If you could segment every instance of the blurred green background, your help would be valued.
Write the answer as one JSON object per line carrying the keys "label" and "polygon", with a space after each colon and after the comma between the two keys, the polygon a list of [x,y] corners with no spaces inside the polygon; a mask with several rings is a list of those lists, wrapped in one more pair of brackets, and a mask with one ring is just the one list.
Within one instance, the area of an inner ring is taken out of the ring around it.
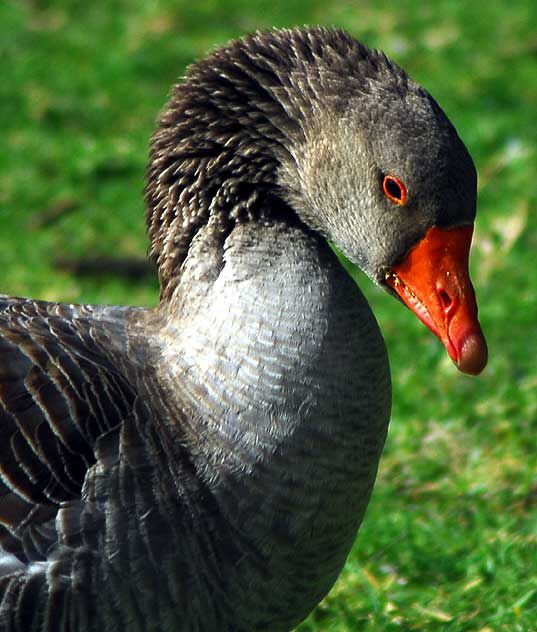
{"label": "blurred green background", "polygon": [[305,631],[406,630],[537,631],[537,271],[537,124],[537,3],[533,0],[499,0],[486,3],[438,0],[431,4],[412,0],[396,1],[198,0],[195,4],[181,0],[5,0],[0,5],[0,291],[60,301],[154,305],[158,288],[151,276],[135,271],[128,278],[106,265],[106,273],[83,276],[58,265],[61,261],[104,257],[142,258],[147,250],[142,193],[149,136],[172,83],[181,76],[186,65],[216,45],[250,31],[266,27],[311,24],[339,25],[369,45],[382,48],[435,96],[455,124],[477,163],[480,181],[479,211],[472,260],[472,271],[490,349],[490,365],[479,379],[458,375],[438,341],[408,311],[353,272],[372,303],[389,347],[394,383],[394,406],[390,433],[371,505],[345,571],[329,596],[299,629]]}

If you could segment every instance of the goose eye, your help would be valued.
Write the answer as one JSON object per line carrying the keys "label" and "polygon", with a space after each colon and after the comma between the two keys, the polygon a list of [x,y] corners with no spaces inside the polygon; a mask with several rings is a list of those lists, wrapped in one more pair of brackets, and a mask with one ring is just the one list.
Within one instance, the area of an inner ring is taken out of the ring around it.
{"label": "goose eye", "polygon": [[399,178],[391,175],[384,176],[382,187],[385,194],[392,202],[398,205],[405,205],[407,198],[407,191],[405,186]]}

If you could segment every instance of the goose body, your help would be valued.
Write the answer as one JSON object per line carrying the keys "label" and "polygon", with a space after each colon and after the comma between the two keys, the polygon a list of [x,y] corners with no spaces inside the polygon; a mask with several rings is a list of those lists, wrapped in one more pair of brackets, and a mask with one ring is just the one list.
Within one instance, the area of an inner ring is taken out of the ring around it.
{"label": "goose body", "polygon": [[[410,300],[412,274],[399,265],[424,246],[442,261],[435,273],[456,258],[475,216],[475,171],[461,140],[431,97],[381,54],[368,50],[340,30],[312,28],[269,32],[238,40],[191,68],[162,115],[152,146],[147,189],[149,236],[161,283],[161,302],[156,309],[65,305],[5,297],[0,302],[0,515],[0,631],[14,631],[288,631],[300,622],[330,589],[341,570],[367,507],[388,425],[391,401],[390,375],[384,342],[368,303],[340,265],[325,239],[331,240],[371,276],[426,319]],[[446,322],[435,321],[436,332],[460,368],[476,374],[487,357],[467,272],[457,263],[438,281]],[[437,247],[446,232],[453,250]],[[456,293],[448,279],[459,278]]]}

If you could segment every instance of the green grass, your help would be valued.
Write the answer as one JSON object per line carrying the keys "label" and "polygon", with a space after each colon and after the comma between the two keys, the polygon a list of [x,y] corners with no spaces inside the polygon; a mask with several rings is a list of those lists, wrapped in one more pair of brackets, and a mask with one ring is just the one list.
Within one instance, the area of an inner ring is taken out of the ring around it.
{"label": "green grass", "polygon": [[[490,363],[485,374],[476,380],[457,374],[437,340],[406,310],[361,278],[360,283],[373,305],[388,344],[394,378],[394,407],[390,433],[372,502],[347,566],[333,591],[301,627],[301,632],[418,630],[473,631],[537,631],[537,270],[537,189],[534,182],[537,169],[537,5],[534,0],[499,0],[490,3],[396,1],[226,1],[118,0],[83,3],[72,0],[8,0],[0,5],[0,218],[1,290],[7,293],[74,302],[154,304],[158,295],[155,282],[77,278],[54,267],[57,256],[143,256],[147,247],[143,224],[142,187],[149,135],[169,88],[190,61],[227,39],[258,28],[309,23],[338,24],[373,46],[382,47],[430,90],[451,117],[476,160],[480,176],[480,203],[472,265],[482,320],[490,345]],[[76,207],[49,226],[36,227],[36,217],[63,202]]]}

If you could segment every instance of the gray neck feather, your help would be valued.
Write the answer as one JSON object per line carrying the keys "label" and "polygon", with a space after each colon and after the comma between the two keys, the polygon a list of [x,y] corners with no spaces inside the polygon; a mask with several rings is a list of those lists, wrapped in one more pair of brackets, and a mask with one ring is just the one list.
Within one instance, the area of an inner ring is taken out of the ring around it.
{"label": "gray neck feather", "polygon": [[[177,406],[192,423],[181,429],[183,442],[189,444],[197,472],[208,484],[228,522],[248,539],[254,533],[256,540],[248,543],[267,556],[277,575],[282,556],[297,555],[296,563],[284,565],[297,573],[310,573],[308,581],[318,577],[305,591],[312,603],[326,592],[339,573],[354,538],[372,488],[388,422],[390,402],[389,373],[384,345],[377,324],[366,302],[324,241],[309,231],[280,222],[250,223],[237,225],[219,249],[208,226],[198,231],[183,265],[182,275],[170,301],[158,309],[164,323],[155,340],[165,361],[159,363],[162,383],[168,384]],[[318,558],[326,529],[330,528],[333,551],[329,570]],[[285,592],[287,578],[281,578],[281,590]]]}

